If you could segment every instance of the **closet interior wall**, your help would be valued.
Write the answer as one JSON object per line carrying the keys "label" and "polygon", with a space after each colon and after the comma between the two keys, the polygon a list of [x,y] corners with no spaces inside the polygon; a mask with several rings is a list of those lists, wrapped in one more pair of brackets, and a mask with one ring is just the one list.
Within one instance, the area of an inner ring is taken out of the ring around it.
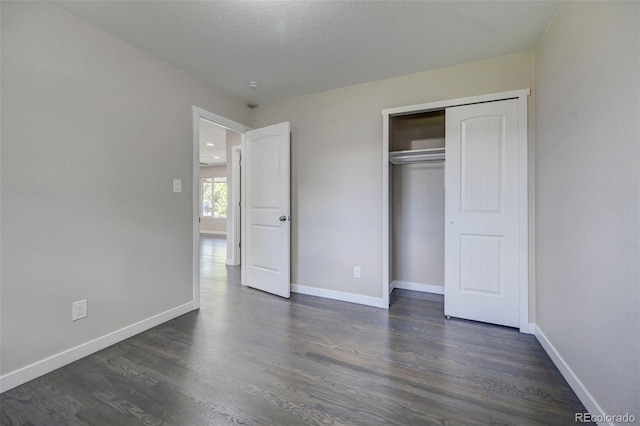
{"label": "closet interior wall", "polygon": [[407,161],[402,164],[391,164],[390,181],[391,225],[391,287],[441,293],[444,289],[444,209],[445,201],[444,178],[444,160],[440,159],[432,161],[412,160],[412,151],[421,151],[445,147],[445,111],[441,110],[390,117],[389,127],[390,155],[400,152],[407,153]]}

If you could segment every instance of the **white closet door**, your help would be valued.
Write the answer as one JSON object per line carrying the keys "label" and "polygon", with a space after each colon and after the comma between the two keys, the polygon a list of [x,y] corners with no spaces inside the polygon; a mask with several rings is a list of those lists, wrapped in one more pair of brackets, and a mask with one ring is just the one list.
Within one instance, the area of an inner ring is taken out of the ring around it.
{"label": "white closet door", "polygon": [[519,151],[518,99],[447,108],[446,112],[445,225],[445,315],[514,327],[519,327]]}

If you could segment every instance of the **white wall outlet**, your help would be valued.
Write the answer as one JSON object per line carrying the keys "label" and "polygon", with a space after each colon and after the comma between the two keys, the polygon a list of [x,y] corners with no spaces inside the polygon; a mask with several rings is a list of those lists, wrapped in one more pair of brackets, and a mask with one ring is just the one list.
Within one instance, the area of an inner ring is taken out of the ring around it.
{"label": "white wall outlet", "polygon": [[354,270],[353,274],[354,278],[361,278],[361,267],[359,266],[354,266]]}
{"label": "white wall outlet", "polygon": [[173,192],[177,192],[177,193],[181,192],[181,179],[173,179]]}
{"label": "white wall outlet", "polygon": [[72,321],[74,321],[87,317],[87,301],[86,299],[78,301],[72,303]]}

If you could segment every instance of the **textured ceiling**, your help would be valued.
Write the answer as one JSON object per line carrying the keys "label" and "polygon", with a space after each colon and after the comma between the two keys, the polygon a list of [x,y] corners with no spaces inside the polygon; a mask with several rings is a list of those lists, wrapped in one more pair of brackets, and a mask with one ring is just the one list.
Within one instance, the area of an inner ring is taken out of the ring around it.
{"label": "textured ceiling", "polygon": [[[281,1],[53,1],[57,6],[135,46],[183,69],[205,82],[248,103],[260,104],[273,100],[429,70],[533,49],[556,12],[560,2],[534,1]],[[259,87],[252,91],[247,85],[252,79],[260,83]]]}

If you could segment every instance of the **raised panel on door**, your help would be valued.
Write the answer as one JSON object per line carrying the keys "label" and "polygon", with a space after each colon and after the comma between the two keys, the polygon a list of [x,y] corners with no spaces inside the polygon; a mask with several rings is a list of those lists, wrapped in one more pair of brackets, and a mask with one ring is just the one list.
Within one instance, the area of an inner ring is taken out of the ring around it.
{"label": "raised panel on door", "polygon": [[519,216],[518,153],[519,146],[518,100],[506,100],[446,109],[445,232],[445,315],[510,326],[519,326]]}
{"label": "raised panel on door", "polygon": [[501,247],[502,237],[489,235],[461,235],[460,240],[460,249],[461,253],[460,260],[461,265],[460,282],[460,291],[471,293],[476,293],[499,296],[503,295],[503,287],[502,278],[500,273],[503,261]]}
{"label": "raised panel on door", "polygon": [[486,116],[472,118],[461,122],[461,165],[460,172],[462,199],[461,211],[467,213],[476,212],[491,213],[499,213],[501,209],[501,202],[503,191],[504,127],[504,117],[498,116]]}

